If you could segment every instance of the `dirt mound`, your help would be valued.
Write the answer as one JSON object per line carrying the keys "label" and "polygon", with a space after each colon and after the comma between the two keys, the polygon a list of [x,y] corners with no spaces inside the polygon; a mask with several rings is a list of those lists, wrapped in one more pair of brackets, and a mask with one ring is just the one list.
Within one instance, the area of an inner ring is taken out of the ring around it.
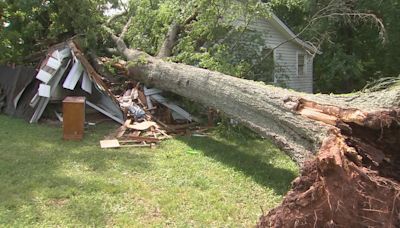
{"label": "dirt mound", "polygon": [[308,163],[304,166],[300,177],[293,181],[291,190],[286,196],[281,205],[259,219],[258,227],[386,227],[400,227],[400,196],[399,171],[400,139],[399,128],[392,126],[376,130],[354,126],[352,126],[352,131],[348,136],[342,135],[339,129],[333,128],[329,137],[325,139],[316,159]]}

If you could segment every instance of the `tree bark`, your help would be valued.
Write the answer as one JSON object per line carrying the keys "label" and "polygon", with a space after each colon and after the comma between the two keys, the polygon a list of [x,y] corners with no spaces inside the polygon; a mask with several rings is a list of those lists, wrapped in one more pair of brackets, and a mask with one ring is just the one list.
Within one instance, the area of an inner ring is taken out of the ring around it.
{"label": "tree bark", "polygon": [[292,189],[285,198],[283,204],[262,217],[257,225],[264,227],[323,227],[348,226],[395,227],[400,225],[400,171],[400,141],[399,112],[400,93],[398,88],[379,92],[365,94],[361,93],[349,96],[305,94],[252,81],[246,80],[191,66],[163,61],[136,50],[128,49],[120,38],[113,36],[119,51],[130,61],[127,65],[129,77],[155,87],[172,92],[220,110],[239,121],[262,136],[271,140],[302,167],[302,175],[293,182]]}
{"label": "tree bark", "polygon": [[157,55],[158,58],[163,58],[171,56],[173,49],[176,43],[181,29],[181,25],[175,22],[173,22],[169,29],[169,30],[163,43],[159,50],[158,54]]}
{"label": "tree bark", "polygon": [[285,100],[294,94],[290,91],[270,86],[225,75],[220,73],[185,65],[167,62],[151,57],[146,57],[146,64],[136,66],[132,65],[128,68],[129,76],[150,86],[154,86],[163,90],[170,91],[206,105],[221,110],[228,115],[238,120],[264,137],[271,139],[292,157],[297,163],[302,163],[306,160],[311,158],[313,154],[320,145],[320,143],[326,136],[329,129],[327,126],[317,125],[312,121],[290,110],[290,104],[285,106]]}

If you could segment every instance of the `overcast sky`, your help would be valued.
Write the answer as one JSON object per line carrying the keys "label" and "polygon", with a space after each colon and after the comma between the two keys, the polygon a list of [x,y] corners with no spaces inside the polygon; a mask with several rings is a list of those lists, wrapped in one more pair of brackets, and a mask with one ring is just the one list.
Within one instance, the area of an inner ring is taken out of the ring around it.
{"label": "overcast sky", "polygon": [[[119,9],[113,8],[111,8],[111,4],[109,4],[109,9],[105,11],[105,15],[108,16],[112,16],[119,13],[123,11],[121,6]],[[128,5],[129,0],[120,0],[121,3],[127,5]]]}

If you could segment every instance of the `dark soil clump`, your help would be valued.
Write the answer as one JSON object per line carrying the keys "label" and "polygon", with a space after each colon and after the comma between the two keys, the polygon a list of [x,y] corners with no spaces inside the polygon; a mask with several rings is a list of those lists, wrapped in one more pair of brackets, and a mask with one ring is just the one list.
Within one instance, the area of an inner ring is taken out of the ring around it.
{"label": "dark soil clump", "polygon": [[324,140],[316,159],[305,164],[300,175],[292,184],[292,189],[286,196],[282,204],[259,219],[258,227],[394,227],[400,227],[400,129],[396,120],[389,125],[377,130],[355,124],[350,124],[351,132],[342,133],[338,128],[333,128],[329,137]]}

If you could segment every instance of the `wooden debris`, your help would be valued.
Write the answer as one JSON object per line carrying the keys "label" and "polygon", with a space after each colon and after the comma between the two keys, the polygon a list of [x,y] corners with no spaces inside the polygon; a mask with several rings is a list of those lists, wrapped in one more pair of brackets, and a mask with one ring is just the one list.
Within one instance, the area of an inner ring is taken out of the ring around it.
{"label": "wooden debris", "polygon": [[[159,94],[163,91],[156,89],[150,89],[135,82],[125,82],[127,86],[126,90],[120,93],[116,98],[120,105],[121,109],[126,111],[125,114],[127,119],[124,124],[120,127],[112,134],[106,137],[107,140],[100,141],[102,148],[138,147],[144,147],[155,148],[158,143],[162,140],[173,138],[170,134],[188,135],[192,135],[192,128],[196,136],[206,136],[200,130],[197,123],[192,121],[191,115],[178,106],[164,98]],[[178,113],[185,118],[172,118]],[[138,113],[141,114],[139,119]]]}
{"label": "wooden debris", "polygon": [[118,138],[122,137],[127,129],[131,122],[131,120],[129,119],[125,121],[124,125],[123,125],[117,129],[116,134],[116,138]]}
{"label": "wooden debris", "polygon": [[132,142],[145,142],[156,143],[160,142],[160,139],[155,137],[149,137],[133,136],[126,136],[126,138],[127,138]]}
{"label": "wooden debris", "polygon": [[146,121],[139,123],[135,123],[131,125],[126,126],[130,129],[138,130],[141,131],[146,130],[152,127],[158,125],[154,122],[150,121]]}
{"label": "wooden debris", "polygon": [[120,148],[120,144],[118,140],[116,139],[112,139],[114,140],[102,140],[100,141],[100,145],[102,149],[113,148]]}
{"label": "wooden debris", "polygon": [[142,105],[147,106],[147,103],[146,96],[145,96],[143,91],[139,90],[138,91],[138,100]]}
{"label": "wooden debris", "polygon": [[141,133],[141,131],[134,131],[134,132],[127,134],[126,137],[138,137]]}

